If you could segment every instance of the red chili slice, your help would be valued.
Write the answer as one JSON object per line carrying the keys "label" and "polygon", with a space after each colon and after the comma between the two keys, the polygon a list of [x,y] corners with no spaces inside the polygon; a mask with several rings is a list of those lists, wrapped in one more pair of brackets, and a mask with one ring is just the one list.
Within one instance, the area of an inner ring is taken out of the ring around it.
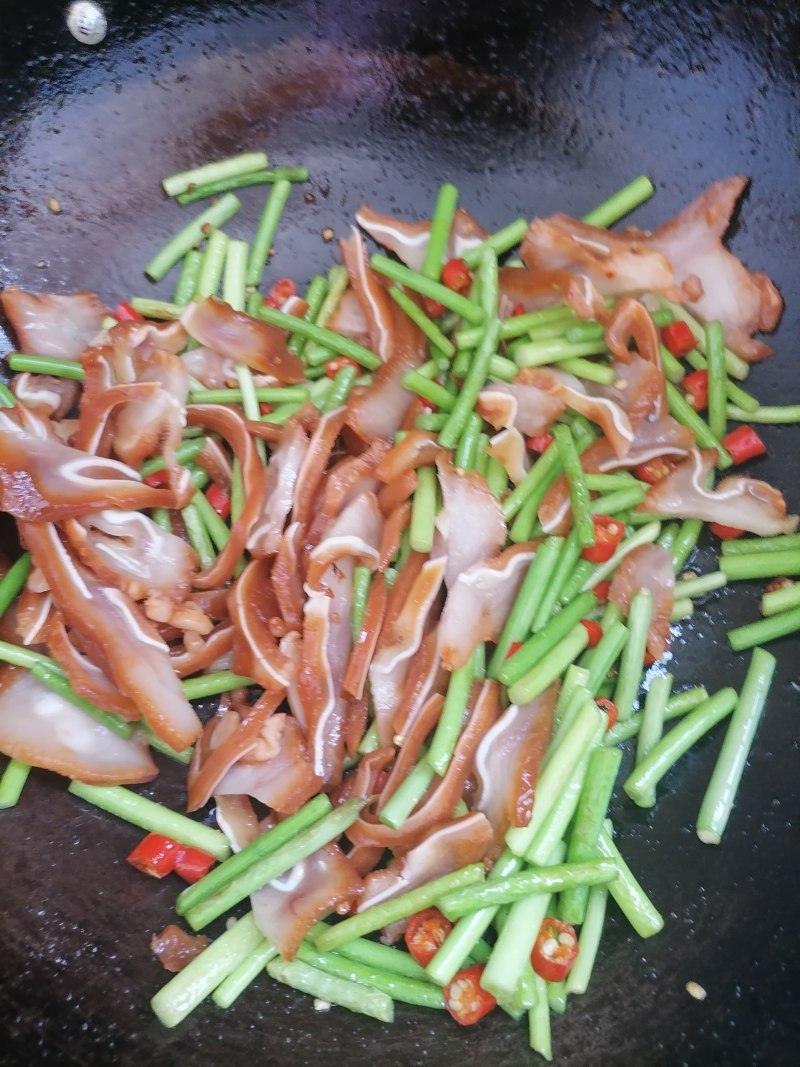
{"label": "red chili slice", "polygon": [[165,469],[156,471],[144,478],[144,483],[151,487],[161,487],[168,484],[169,476],[169,472]]}
{"label": "red chili slice", "polygon": [[741,425],[723,437],[722,442],[736,464],[741,463],[761,455],[766,454],[767,450],[766,446],[755,430],[748,425]]}
{"label": "red chili slice", "polygon": [[607,719],[607,724],[606,731],[610,730],[617,721],[619,714],[616,704],[608,698],[598,697],[594,701],[600,709],[605,712]]}
{"label": "red chili slice", "polygon": [[115,308],[113,312],[113,316],[118,322],[131,321],[144,321],[144,316],[136,310],[126,301],[120,301]]}
{"label": "red chili slice", "polygon": [[218,485],[212,484],[206,492],[206,497],[216,513],[225,521],[230,515],[231,502],[228,493]]}
{"label": "red chili slice", "polygon": [[354,360],[349,357],[343,356],[339,356],[328,361],[325,365],[325,374],[331,379],[335,378],[339,371],[349,366],[358,368],[359,364]]}
{"label": "red chili slice", "polygon": [[624,524],[611,516],[603,515],[594,515],[593,519],[595,540],[594,544],[583,549],[581,553],[582,558],[593,563],[602,563],[611,558],[624,536],[625,530]]}
{"label": "red chili slice", "polygon": [[656,484],[665,478],[675,467],[677,461],[665,456],[660,456],[636,466],[633,472],[636,478],[647,483],[652,485]]}
{"label": "red chili slice", "polygon": [[684,376],[681,383],[687,400],[696,411],[701,411],[706,409],[708,405],[708,371],[700,370]]}
{"label": "red chili slice", "polygon": [[476,964],[457,973],[443,989],[446,1008],[457,1023],[465,1026],[474,1024],[490,1012],[496,1005],[496,999],[480,986],[480,980],[486,965]]}
{"label": "red chili slice", "polygon": [[452,929],[452,924],[435,906],[414,914],[408,921],[404,937],[407,948],[414,959],[421,966],[426,967],[434,957]]}
{"label": "red chili slice", "polygon": [[518,303],[514,304],[512,311],[512,317],[516,317],[526,313],[525,305],[519,301]]}
{"label": "red chili slice", "polygon": [[677,358],[681,358],[695,347],[697,343],[689,325],[682,321],[676,321],[664,327],[661,332],[662,341],[671,354]]}
{"label": "red chili slice", "polygon": [[611,582],[608,580],[597,583],[593,588],[593,592],[599,601],[607,601],[610,589]]}
{"label": "red chili slice", "polygon": [[463,294],[468,290],[472,282],[472,274],[466,262],[459,258],[454,258],[447,261],[442,269],[441,280],[444,285],[455,292]]}
{"label": "red chili slice", "polygon": [[511,658],[522,646],[522,642],[514,641],[510,645],[505,657],[507,659]]}
{"label": "red chili slice", "polygon": [[216,861],[214,856],[195,848],[178,846],[178,852],[174,867],[176,873],[187,882],[195,883],[205,876]]}
{"label": "red chili slice", "polygon": [[155,833],[150,833],[137,845],[127,857],[127,862],[142,872],[152,877],[160,879],[171,873],[175,868],[181,847],[177,842],[163,835]]}
{"label": "red chili slice", "polygon": [[435,318],[443,314],[445,310],[444,305],[433,299],[428,297],[422,297],[422,303],[423,309],[430,318]]}
{"label": "red chili slice", "polygon": [[594,648],[603,636],[603,629],[597,621],[589,619],[581,619],[580,621],[587,631],[589,637],[588,648]]}
{"label": "red chili slice", "polygon": [[554,982],[562,981],[569,973],[578,953],[578,942],[574,927],[557,919],[548,917],[543,921],[531,954],[531,964],[535,972],[547,981]]}
{"label": "red chili slice", "polygon": [[733,540],[737,539],[743,535],[745,531],[742,529],[726,525],[719,523],[713,522],[709,524],[709,530],[722,540]]}
{"label": "red chili slice", "polygon": [[274,283],[261,303],[265,306],[279,309],[288,298],[295,295],[297,291],[295,283],[291,278],[281,278]]}
{"label": "red chili slice", "polygon": [[550,446],[554,439],[551,434],[546,433],[542,434],[529,436],[526,440],[527,450],[541,454]]}

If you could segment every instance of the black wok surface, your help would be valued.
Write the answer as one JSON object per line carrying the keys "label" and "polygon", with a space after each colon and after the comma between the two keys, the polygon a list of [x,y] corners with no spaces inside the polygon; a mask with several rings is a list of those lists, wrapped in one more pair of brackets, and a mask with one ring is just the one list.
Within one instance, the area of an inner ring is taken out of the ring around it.
{"label": "black wok surface", "polygon": [[[798,193],[798,14],[796,4],[674,4],[395,2],[232,4],[108,3],[109,37],[96,49],[79,46],[66,34],[60,3],[2,4],[0,167],[0,282],[50,290],[95,289],[110,302],[135,294],[170,294],[172,277],[160,288],[147,284],[140,267],[181,221],[180,209],[162,199],[157,181],[166,173],[209,158],[263,145],[275,164],[308,163],[316,202],[292,195],[271,271],[304,281],[332,259],[319,231],[344,232],[359,202],[410,216],[425,215],[441,180],[457,182],[465,206],[490,228],[517,216],[563,209],[580,215],[641,171],[651,173],[659,194],[633,217],[640,226],[654,225],[718,177],[741,171],[754,178],[731,243],[750,266],[772,274],[787,301],[773,360],[753,371],[752,386],[767,404],[800,399],[796,367],[800,301]],[[165,1031],[150,1013],[148,1000],[165,978],[148,950],[149,935],[169,921],[177,885],[143,879],[123,860],[140,833],[69,796],[55,776],[34,773],[17,808],[0,814],[0,1063],[291,1064],[404,1065],[497,1064],[508,1067],[530,1062],[525,1026],[496,1013],[474,1031],[461,1031],[447,1018],[401,1008],[393,1028],[335,1010],[316,1014],[309,999],[261,979],[227,1015],[208,1002],[175,1031]],[[778,1065],[797,1061],[799,964],[796,896],[798,793],[797,694],[800,670],[796,638],[775,645],[781,665],[723,846],[700,845],[692,828],[721,734],[701,742],[664,781],[654,813],[641,812],[623,798],[613,804],[622,850],[666,918],[666,931],[648,943],[632,937],[612,906],[592,988],[552,1024],[556,1061],[563,1065]],[[740,586],[709,599],[673,643],[675,683],[739,684],[747,660],[728,651],[724,627],[756,617],[757,589]],[[796,429],[765,428],[770,455],[752,469],[785,489],[792,511],[800,507]],[[236,236],[250,234],[264,191],[244,190],[244,211],[226,228]],[[177,771],[168,766],[149,794],[180,806],[183,796]],[[684,989],[690,979],[706,987],[707,1000],[697,1003]],[[49,196],[60,199],[62,214],[48,213]],[[713,561],[706,546],[698,559],[707,570]]]}

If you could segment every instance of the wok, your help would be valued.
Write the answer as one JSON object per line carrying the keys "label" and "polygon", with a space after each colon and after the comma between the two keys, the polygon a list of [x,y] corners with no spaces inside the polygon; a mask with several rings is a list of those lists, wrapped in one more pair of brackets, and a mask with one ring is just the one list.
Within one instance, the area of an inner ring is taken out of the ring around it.
{"label": "wok", "polygon": [[[159,195],[160,176],[198,161],[264,145],[276,164],[308,163],[315,202],[294,195],[280,233],[273,272],[304,281],[332,259],[319,233],[328,225],[341,235],[360,201],[411,217],[424,216],[441,181],[457,182],[465,206],[490,228],[523,213],[584,212],[641,171],[653,176],[659,195],[633,217],[639,226],[655,225],[716,178],[741,171],[754,179],[731,242],[750,267],[771,273],[788,305],[775,339],[776,358],[755,370],[751,382],[766,404],[799,399],[795,364],[800,311],[798,187],[798,9],[795,3],[642,3],[409,1],[197,4],[108,1],[109,38],[95,49],[78,45],[65,33],[62,4],[29,0],[23,5],[5,4],[0,59],[3,86],[0,280],[38,290],[95,289],[109,301],[150,291],[140,267],[179,222],[179,210]],[[147,1003],[165,976],[148,951],[149,935],[171,920],[175,886],[142,879],[123,861],[139,831],[85,807],[54,776],[35,773],[18,807],[0,815],[2,1063],[310,1064],[335,1060],[346,1065],[494,1063],[509,1067],[529,1062],[525,1028],[496,1013],[473,1031],[460,1031],[450,1019],[401,1007],[394,1028],[336,1011],[316,1013],[309,999],[262,979],[226,1015],[208,1001],[175,1031],[164,1030]],[[700,845],[692,826],[719,744],[719,733],[698,745],[666,779],[652,814],[617,798],[613,809],[623,851],[666,918],[666,931],[647,943],[634,938],[612,906],[591,990],[553,1022],[555,1058],[562,1065],[794,1064],[800,1031],[796,878],[798,645],[789,638],[779,645],[780,668],[726,837],[719,849]],[[757,616],[757,590],[740,586],[715,596],[674,641],[676,683],[739,684],[746,661],[728,650],[725,627]],[[784,488],[792,511],[800,506],[796,429],[766,428],[769,455],[754,470]],[[181,805],[180,775],[167,765],[149,795]],[[264,190],[244,190],[242,217],[230,228],[245,235],[256,219]],[[708,990],[703,1003],[686,994],[690,979]],[[62,214],[47,211],[50,196],[59,198]],[[699,559],[712,566],[708,544]]]}

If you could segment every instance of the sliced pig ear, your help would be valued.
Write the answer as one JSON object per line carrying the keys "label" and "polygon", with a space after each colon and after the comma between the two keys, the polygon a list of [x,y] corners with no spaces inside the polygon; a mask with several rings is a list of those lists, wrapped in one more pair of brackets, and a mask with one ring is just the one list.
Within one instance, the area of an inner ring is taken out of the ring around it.
{"label": "sliced pig ear", "polygon": [[475,471],[465,472],[455,468],[449,456],[441,455],[436,462],[444,504],[445,549],[447,554],[446,585],[451,588],[459,574],[481,560],[494,556],[506,541],[507,529],[500,504],[488,487],[485,478]]}
{"label": "sliced pig ear", "polygon": [[20,350],[27,353],[56,358],[76,360],[101,330],[103,319],[110,313],[96,294],[85,292],[66,295],[32,294],[13,286],[7,286],[0,294],[0,301],[14,331]]}
{"label": "sliced pig ear", "polygon": [[348,504],[337,518],[331,522],[318,543],[310,553],[306,582],[309,589],[319,592],[323,587],[323,581],[326,570],[344,557],[349,557],[374,571],[378,564],[381,539],[383,528],[383,517],[374,493],[366,492],[358,495]]}
{"label": "sliced pig ear", "polygon": [[739,259],[723,246],[722,239],[729,226],[736,204],[749,182],[745,177],[736,175],[714,183],[668,222],[657,229],[648,239],[649,245],[667,255],[677,276],[698,275],[703,293],[689,303],[689,307],[705,322],[720,321],[724,326],[726,342],[735,352],[748,361],[760,360],[771,354],[772,349],[762,341],[753,338],[754,332],[774,330],[782,311],[783,301],[773,282],[764,274],[750,272]]}
{"label": "sliced pig ear", "polygon": [[716,463],[716,450],[693,451],[663,479],[651,488],[640,506],[640,510],[686,518],[695,518],[738,528],[762,536],[772,536],[794,532],[799,525],[800,517],[787,514],[787,505],[782,493],[768,483],[744,476],[731,476],[722,479],[715,489],[707,489],[705,479]]}
{"label": "sliced pig ear", "polygon": [[653,607],[647,642],[647,650],[656,659],[661,659],[668,647],[670,638],[670,621],[674,602],[675,578],[671,552],[657,545],[647,544],[634,549],[621,562],[612,579],[608,599],[619,607],[626,616],[633,596],[640,588],[650,589],[653,596]]}
{"label": "sliced pig ear", "polygon": [[[395,253],[400,260],[412,269],[419,271],[423,265],[430,237],[430,220],[409,222],[376,212],[362,204],[356,214],[356,220],[375,242]],[[490,236],[490,231],[486,230],[464,209],[457,208],[447,248],[447,256],[452,257],[462,257],[467,250],[480,244]]]}
{"label": "sliced pig ear", "polygon": [[150,781],[158,773],[145,742],[137,738],[123,738],[41,683],[25,670],[4,666],[0,671],[0,751],[23,762],[95,785],[132,784]]}
{"label": "sliced pig ear", "polygon": [[343,261],[348,271],[351,286],[360,307],[369,340],[369,346],[385,364],[389,361],[395,349],[397,320],[396,306],[388,293],[383,280],[371,267],[361,235],[356,228],[351,227],[351,237],[340,240],[340,248]]}

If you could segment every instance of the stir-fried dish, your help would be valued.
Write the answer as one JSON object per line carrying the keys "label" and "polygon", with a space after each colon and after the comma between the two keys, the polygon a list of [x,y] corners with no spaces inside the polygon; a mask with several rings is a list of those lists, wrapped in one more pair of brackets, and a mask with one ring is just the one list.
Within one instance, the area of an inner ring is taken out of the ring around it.
{"label": "stir-fried dish", "polygon": [[[31,766],[67,776],[71,793],[149,831],[127,859],[143,873],[183,878],[174,924],[141,937],[175,975],[152,999],[161,1022],[175,1026],[208,995],[225,1008],[263,973],[332,1003],[390,1022],[396,1001],[447,1010],[460,1024],[473,1024],[496,1007],[529,1022],[532,1048],[551,1058],[550,1015],[588,987],[609,896],[643,938],[659,933],[664,921],[621,856],[607,815],[626,741],[636,750],[633,770],[619,784],[635,805],[653,806],[659,782],[687,749],[724,719],[725,738],[696,823],[701,842],[720,843],[776,665],[764,643],[800,629],[800,536],[781,490],[738,469],[766,450],[753,424],[797,419],[795,408],[765,408],[743,385],[752,364],[772,354],[758,333],[775,328],[783,302],[770,278],[750,271],[722,242],[746,179],[719,180],[655,232],[606,229],[653,192],[641,178],[581,221],[565,214],[517,220],[491,234],[458,204],[457,189],[443,185],[430,221],[408,222],[362,206],[327,275],[314,277],[300,297],[294,280],[270,277],[269,252],[293,185],[308,178],[303,168],[271,168],[259,152],[169,177],[163,187],[182,204],[211,201],[145,268],[156,281],[181,264],[173,302],[134,297],[111,307],[96,293],[34,294],[9,285],[0,296],[17,345],[0,396],[0,508],[16,519],[22,555],[4,562],[0,587],[0,750],[10,758],[0,783],[0,807],[16,804]],[[672,689],[670,638],[697,598],[747,578],[766,581],[761,619],[729,632],[733,651],[753,650],[743,690]],[[186,766],[186,813],[168,810],[130,789],[158,775],[153,749]],[[267,183],[271,188],[251,243],[222,230],[241,205],[233,190]],[[686,568],[706,523],[719,549],[719,568],[703,575]]]}

